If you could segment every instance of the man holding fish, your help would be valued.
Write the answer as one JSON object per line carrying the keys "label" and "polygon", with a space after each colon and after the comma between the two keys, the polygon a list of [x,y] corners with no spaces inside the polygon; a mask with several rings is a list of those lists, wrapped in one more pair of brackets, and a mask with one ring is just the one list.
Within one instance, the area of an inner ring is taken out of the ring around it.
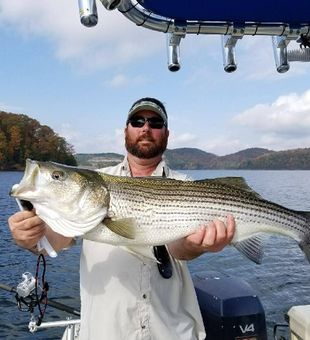
{"label": "man holding fish", "polygon": [[[115,340],[134,340],[139,339],[148,340],[193,340],[205,338],[205,332],[193,285],[185,260],[191,260],[206,252],[220,251],[233,239],[235,228],[235,221],[230,213],[224,222],[217,219],[202,226],[195,232],[183,238],[174,241],[165,246],[154,247],[154,252],[157,262],[152,260],[147,256],[142,256],[143,250],[136,252],[134,246],[131,251],[113,245],[84,239],[82,248],[80,272],[81,276],[81,323],[80,340],[98,340],[104,339]],[[125,130],[125,143],[128,155],[120,165],[98,170],[105,173],[118,176],[144,177],[151,176],[188,180],[185,175],[171,170],[161,157],[166,149],[169,135],[167,115],[164,105],[156,99],[147,97],[137,100],[129,110]],[[66,237],[55,232],[32,211],[23,211],[15,214],[9,218],[9,226],[13,237],[19,246],[36,252],[37,242],[45,235],[56,251],[66,248],[73,242],[72,237]]]}

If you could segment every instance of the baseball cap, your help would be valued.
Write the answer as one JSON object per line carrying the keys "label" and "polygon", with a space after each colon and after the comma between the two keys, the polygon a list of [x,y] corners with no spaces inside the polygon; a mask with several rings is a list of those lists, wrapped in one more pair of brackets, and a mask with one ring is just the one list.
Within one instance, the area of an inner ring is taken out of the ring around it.
{"label": "baseball cap", "polygon": [[149,98],[143,98],[135,102],[130,109],[128,115],[126,124],[128,124],[130,118],[131,118],[138,112],[142,110],[148,110],[152,111],[161,117],[166,124],[167,127],[167,122],[168,118],[167,115],[166,110],[163,104],[158,100],[157,99],[148,97]]}

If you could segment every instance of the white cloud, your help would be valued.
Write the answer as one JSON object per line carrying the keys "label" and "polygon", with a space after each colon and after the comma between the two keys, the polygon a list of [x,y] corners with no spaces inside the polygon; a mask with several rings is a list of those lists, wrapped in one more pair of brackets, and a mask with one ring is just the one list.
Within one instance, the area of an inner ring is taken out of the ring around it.
{"label": "white cloud", "polygon": [[258,104],[234,117],[233,122],[247,129],[247,134],[252,136],[252,143],[264,147],[270,148],[276,150],[303,147],[310,147],[310,90],[308,90],[299,95],[294,93],[278,97],[273,103],[265,104]]}
{"label": "white cloud", "polygon": [[169,142],[169,143],[168,147],[172,149],[176,148],[185,147],[189,146],[190,144],[192,147],[196,147],[194,146],[197,145],[198,139],[195,135],[190,133],[186,133],[180,134],[170,133]]}
{"label": "white cloud", "polygon": [[107,82],[106,83],[107,86],[118,87],[125,86],[128,82],[128,81],[127,77],[123,74],[117,74],[119,75],[115,75],[112,79]]}
{"label": "white cloud", "polygon": [[147,80],[144,76],[139,75],[132,77],[128,76],[124,74],[117,74],[109,80],[105,82],[105,85],[109,87],[120,88],[118,87],[123,87],[131,85],[139,85],[144,84],[148,81]]}
{"label": "white cloud", "polygon": [[280,134],[291,134],[308,135],[310,130],[310,90],[309,90],[298,96],[296,93],[292,93],[285,96],[281,96],[272,103],[270,104],[259,104],[243,112],[235,117],[233,120],[239,124],[261,132]]}
{"label": "white cloud", "polygon": [[[254,147],[260,147],[275,150],[282,150],[306,147],[310,147],[310,89],[300,94],[292,93],[278,97],[271,103],[258,104],[246,110],[233,118],[233,124],[229,124],[223,125],[220,133],[210,131],[205,135],[196,134],[193,132],[189,132],[178,134],[172,132],[169,143],[169,148],[188,147],[195,147],[219,155],[225,155],[249,148]],[[188,117],[188,114],[183,114],[182,117]]]}
{"label": "white cloud", "polygon": [[17,106],[4,103],[1,103],[0,101],[0,110],[3,111],[13,113],[20,113],[25,111],[24,108]]}
{"label": "white cloud", "polygon": [[0,24],[7,28],[13,28],[21,33],[25,39],[35,36],[43,38],[51,42],[55,49],[55,53],[59,59],[77,62],[79,66],[84,70],[92,70],[124,64],[150,56],[163,47],[162,35],[157,34],[149,30],[137,28],[135,24],[124,18],[124,17],[119,11],[106,11],[98,1],[98,11],[99,21],[96,27],[90,28],[86,28],[80,24],[79,14],[77,1],[52,0],[0,0]]}
{"label": "white cloud", "polygon": [[187,133],[177,134],[173,133],[170,134],[168,148],[172,149],[177,148],[187,147],[196,148],[203,150],[207,152],[214,153],[218,155],[224,155],[238,151],[246,148],[250,146],[242,142],[238,138],[234,138],[225,134],[220,137],[208,136],[207,140],[204,136],[199,136],[191,133]]}
{"label": "white cloud", "polygon": [[74,146],[75,152],[80,153],[93,153],[110,152],[114,152],[124,154],[124,133],[123,129],[116,129],[109,134],[106,133],[102,134],[98,134],[88,133],[83,130],[83,132],[76,130],[72,125],[68,124],[63,124],[57,132],[58,134],[66,139],[66,141]]}
{"label": "white cloud", "polygon": [[225,155],[233,153],[241,150],[250,147],[246,142],[242,141],[235,137],[230,136],[226,136],[224,133],[223,137],[216,137],[210,138],[206,141],[201,141],[200,145],[199,143],[199,148],[208,152],[213,153],[217,155]]}
{"label": "white cloud", "polygon": [[58,135],[65,138],[67,142],[73,145],[75,145],[75,142],[79,140],[81,138],[81,134],[73,128],[70,124],[66,123],[67,124],[62,124],[57,132]]}

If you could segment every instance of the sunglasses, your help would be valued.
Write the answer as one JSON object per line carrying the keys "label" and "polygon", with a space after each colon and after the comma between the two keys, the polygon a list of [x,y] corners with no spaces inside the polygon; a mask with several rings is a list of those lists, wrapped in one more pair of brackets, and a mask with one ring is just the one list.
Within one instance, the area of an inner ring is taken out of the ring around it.
{"label": "sunglasses", "polygon": [[144,117],[134,117],[130,119],[129,118],[128,123],[130,123],[132,127],[136,128],[140,128],[144,126],[147,121],[151,129],[162,129],[166,124],[163,119],[162,119],[158,117],[152,117],[148,118]]}

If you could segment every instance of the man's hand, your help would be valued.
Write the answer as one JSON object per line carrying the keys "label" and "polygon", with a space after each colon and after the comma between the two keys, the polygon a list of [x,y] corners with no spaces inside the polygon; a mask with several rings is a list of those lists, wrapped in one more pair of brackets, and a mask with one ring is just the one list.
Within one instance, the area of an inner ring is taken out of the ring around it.
{"label": "man's hand", "polygon": [[44,236],[46,236],[53,249],[57,252],[64,248],[69,247],[74,242],[73,238],[63,236],[55,232],[41,219],[36,215],[34,210],[32,211],[24,211],[18,212],[11,216],[8,221],[9,227],[11,231],[12,236],[17,244],[17,245],[37,253],[36,247],[39,240]]}
{"label": "man's hand", "polygon": [[9,227],[11,232],[12,236],[17,244],[22,247],[28,249],[32,249],[36,247],[38,241],[45,235],[46,229],[46,224],[36,215],[34,211],[20,211],[11,216],[8,220]]}
{"label": "man's hand", "polygon": [[169,244],[168,247],[170,254],[174,257],[181,260],[189,260],[193,259],[206,252],[217,252],[221,250],[230,243],[233,238],[235,230],[235,221],[233,216],[230,213],[227,217],[226,224],[222,221],[217,219],[209,223],[205,226],[201,226],[201,228],[194,233],[189,235],[186,237],[175,241]]}

